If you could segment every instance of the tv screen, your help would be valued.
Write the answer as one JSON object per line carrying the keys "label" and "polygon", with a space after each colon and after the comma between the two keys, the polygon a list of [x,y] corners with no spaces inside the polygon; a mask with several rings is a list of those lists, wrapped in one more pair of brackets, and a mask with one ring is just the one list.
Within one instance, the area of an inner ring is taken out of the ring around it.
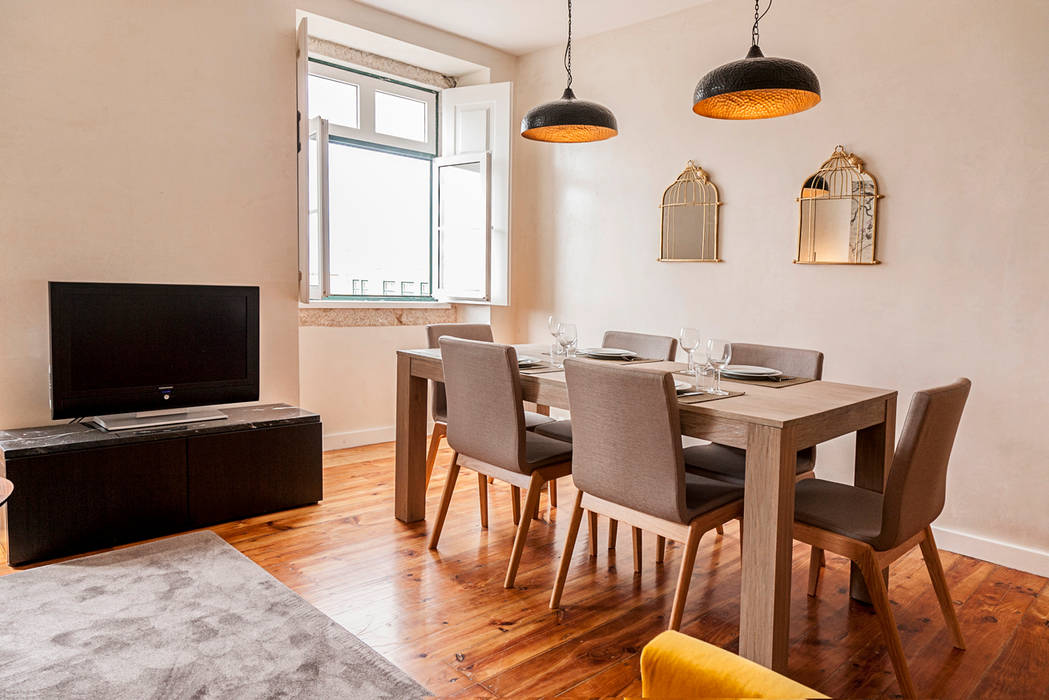
{"label": "tv screen", "polygon": [[259,287],[50,282],[51,364],[51,413],[54,419],[258,400],[259,388]]}

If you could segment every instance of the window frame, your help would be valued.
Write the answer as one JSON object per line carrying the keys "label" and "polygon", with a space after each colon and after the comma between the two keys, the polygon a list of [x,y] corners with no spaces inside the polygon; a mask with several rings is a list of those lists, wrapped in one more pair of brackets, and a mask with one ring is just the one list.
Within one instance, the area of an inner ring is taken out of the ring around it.
{"label": "window frame", "polygon": [[[435,188],[433,162],[437,156],[440,112],[440,91],[368,72],[309,56],[307,62],[307,79],[311,75],[356,85],[358,100],[358,128],[341,125],[316,117],[309,121],[319,120],[324,126],[318,129],[318,155],[318,168],[322,168],[318,198],[328,202],[327,150],[331,143],[428,161],[430,169],[429,218],[427,237],[429,264],[427,286],[431,293],[408,296],[376,294],[330,294],[330,234],[325,216],[318,216],[318,237],[320,252],[318,276],[319,285],[318,296],[314,296],[315,285],[310,286],[310,303],[343,302],[385,302],[393,304],[404,302],[440,302],[434,294],[434,244],[433,237]],[[426,106],[428,140],[424,143],[375,132],[374,95],[376,91],[401,96],[423,102]],[[424,93],[429,96],[421,100],[419,93]],[[345,73],[354,74],[351,81]]]}

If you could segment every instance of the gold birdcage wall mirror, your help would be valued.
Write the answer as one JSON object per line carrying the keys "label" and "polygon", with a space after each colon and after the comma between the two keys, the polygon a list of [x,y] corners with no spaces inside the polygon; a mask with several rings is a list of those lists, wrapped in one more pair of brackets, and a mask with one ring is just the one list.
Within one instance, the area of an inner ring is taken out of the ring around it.
{"label": "gold birdcage wall mirror", "polygon": [[876,249],[877,200],[881,198],[875,177],[865,170],[863,160],[839,146],[817,171],[804,181],[799,198],[799,224],[795,264],[878,264]]}
{"label": "gold birdcage wall mirror", "polygon": [[720,205],[718,190],[705,171],[690,159],[685,169],[664,192],[661,205],[660,262],[720,262],[718,234],[718,209]]}

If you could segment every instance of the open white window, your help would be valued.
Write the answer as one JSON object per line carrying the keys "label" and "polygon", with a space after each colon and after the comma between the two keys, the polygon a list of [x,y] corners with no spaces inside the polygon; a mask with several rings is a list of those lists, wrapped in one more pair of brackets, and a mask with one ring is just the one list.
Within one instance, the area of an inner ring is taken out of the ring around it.
{"label": "open white window", "polygon": [[300,189],[299,252],[300,298],[304,302],[323,300],[445,300],[508,304],[509,140],[509,83],[439,90],[308,57],[304,18],[299,31]]}
{"label": "open white window", "polygon": [[490,153],[477,153],[442,157],[434,160],[435,198],[434,255],[434,276],[437,281],[437,298],[464,301],[490,301],[491,257],[491,216],[489,190]]}

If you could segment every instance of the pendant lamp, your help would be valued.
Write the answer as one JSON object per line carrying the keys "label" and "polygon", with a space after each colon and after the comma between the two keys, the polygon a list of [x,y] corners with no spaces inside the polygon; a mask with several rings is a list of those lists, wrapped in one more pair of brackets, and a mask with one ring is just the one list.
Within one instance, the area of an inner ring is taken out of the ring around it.
{"label": "pendant lamp", "polygon": [[712,70],[701,79],[695,89],[693,111],[699,115],[712,118],[737,120],[779,117],[803,111],[815,106],[821,99],[819,81],[814,72],[802,63],[784,58],[765,57],[759,47],[759,22],[771,8],[771,0],[764,13],[759,13],[759,0],[755,0],[755,16],[752,31],[752,46],[744,59],[728,63]]}
{"label": "pendant lamp", "polygon": [[526,114],[521,123],[521,133],[523,137],[539,141],[569,143],[600,141],[616,136],[618,132],[616,119],[610,110],[597,103],[577,99],[572,89],[571,52],[571,33],[572,1],[568,0],[568,40],[563,61],[567,74],[567,86],[561,98],[535,107]]}

